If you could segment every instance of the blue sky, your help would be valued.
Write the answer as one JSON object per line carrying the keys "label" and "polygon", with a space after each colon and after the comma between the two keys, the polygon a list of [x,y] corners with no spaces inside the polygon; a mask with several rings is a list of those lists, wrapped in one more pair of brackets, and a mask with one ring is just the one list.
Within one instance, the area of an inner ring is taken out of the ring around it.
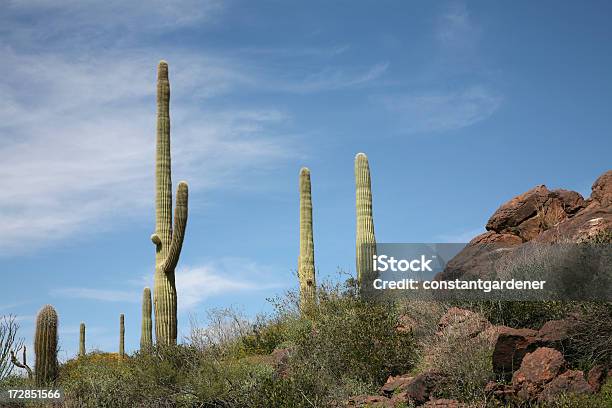
{"label": "blue sky", "polygon": [[152,281],[154,250],[149,238],[154,226],[155,71],[160,58],[170,63],[173,166],[173,181],[184,179],[190,183],[190,220],[178,270],[180,335],[188,335],[190,316],[204,321],[208,309],[232,306],[250,315],[271,309],[265,299],[297,286],[294,273],[298,251],[298,170],[305,165],[312,171],[316,262],[320,276],[335,276],[337,268],[354,271],[354,154],[367,152],[372,172],[376,234],[379,242],[463,242],[482,231],[488,217],[502,202],[538,184],[573,189],[587,195],[595,178],[610,168],[612,103],[610,2],[497,2],[285,1],[191,0],[142,2],[63,0],[11,0],[0,3],[0,267],[2,275],[0,313],[18,315],[26,342],[31,342],[35,312],[47,302],[56,306],[60,315],[62,359],[75,354],[80,321],[88,323],[88,347],[117,351],[118,314],[125,313],[127,350],[138,347],[141,289]]}

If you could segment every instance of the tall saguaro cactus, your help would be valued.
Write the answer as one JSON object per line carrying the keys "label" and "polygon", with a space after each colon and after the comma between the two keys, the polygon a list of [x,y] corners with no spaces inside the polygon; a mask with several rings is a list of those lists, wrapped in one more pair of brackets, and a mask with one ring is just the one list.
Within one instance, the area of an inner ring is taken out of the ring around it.
{"label": "tall saguaro cactus", "polygon": [[357,227],[356,234],[356,266],[359,285],[361,289],[368,289],[370,284],[374,280],[373,261],[373,257],[376,247],[372,208],[372,197],[370,171],[367,156],[363,153],[358,153],[355,158],[356,201],[356,223]]}
{"label": "tall saguaro cactus", "polygon": [[298,261],[298,277],[300,285],[300,305],[303,311],[314,303],[316,294],[315,293],[316,287],[314,257],[313,226],[312,211],[311,188],[310,170],[304,167],[300,170],[299,181],[300,203],[300,251]]}
{"label": "tall saguaro cactus", "polygon": [[168,66],[165,61],[161,61],[158,66],[157,91],[157,124],[156,147],[156,228],[151,237],[152,242],[156,245],[156,264],[154,280],[155,329],[157,342],[165,345],[176,344],[177,336],[177,296],[175,282],[175,269],[182,249],[188,214],[188,184],[182,180],[178,186],[173,225],[172,218],[172,198],[169,103],[170,99],[170,89],[168,75]]}
{"label": "tall saguaro cactus", "polygon": [[58,349],[58,337],[57,333],[58,327],[58,316],[52,305],[45,305],[39,312],[37,317],[34,343],[35,359],[35,377],[37,386],[43,386],[54,381],[57,377],[58,369],[57,351]]}
{"label": "tall saguaro cactus", "polygon": [[80,325],[79,354],[80,357],[85,356],[86,352],[85,342],[86,340],[86,330],[85,323],[82,322]]}
{"label": "tall saguaro cactus", "polygon": [[141,333],[140,346],[141,350],[147,350],[151,348],[152,344],[152,320],[151,313],[152,315],[151,292],[149,287],[145,287],[143,291],[142,306],[142,320]]}
{"label": "tall saguaro cactus", "polygon": [[122,360],[125,356],[125,342],[124,344],[125,336],[125,329],[124,314],[120,314],[120,326],[119,347],[119,355]]}

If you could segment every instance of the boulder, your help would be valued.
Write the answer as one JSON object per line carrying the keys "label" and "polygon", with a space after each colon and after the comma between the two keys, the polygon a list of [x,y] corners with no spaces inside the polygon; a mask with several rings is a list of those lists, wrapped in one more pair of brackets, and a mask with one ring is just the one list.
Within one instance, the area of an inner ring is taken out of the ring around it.
{"label": "boulder", "polygon": [[538,332],[538,337],[550,347],[557,345],[562,348],[569,340],[573,330],[577,327],[578,321],[573,318],[565,318],[567,319],[552,320],[545,323]]}
{"label": "boulder", "polygon": [[545,347],[541,347],[528,354],[524,357],[520,367],[514,374],[512,378],[512,385],[517,391],[517,395],[521,400],[528,401],[535,400],[538,396],[546,384],[551,381],[561,373],[565,371],[566,366],[566,362],[561,353],[557,350]]}
{"label": "boulder", "polygon": [[431,371],[427,371],[420,374],[403,386],[403,394],[402,396],[405,400],[405,402],[411,401],[418,405],[428,401],[432,393],[439,383],[442,378],[443,378],[441,374]]}
{"label": "boulder", "polygon": [[612,203],[612,169],[603,174],[596,180],[592,186],[592,190],[591,199],[598,202],[602,206],[610,206]]}
{"label": "boulder", "polygon": [[568,370],[559,375],[546,384],[544,386],[540,394],[538,395],[537,400],[541,402],[553,402],[557,400],[561,394],[577,394],[592,393],[593,391],[585,379],[583,371],[572,370]]}
{"label": "boulder", "polygon": [[517,329],[504,326],[499,326],[497,339],[492,356],[493,369],[495,373],[508,376],[521,366],[521,363],[526,354],[532,352],[542,345],[542,343],[537,331],[529,329]]}

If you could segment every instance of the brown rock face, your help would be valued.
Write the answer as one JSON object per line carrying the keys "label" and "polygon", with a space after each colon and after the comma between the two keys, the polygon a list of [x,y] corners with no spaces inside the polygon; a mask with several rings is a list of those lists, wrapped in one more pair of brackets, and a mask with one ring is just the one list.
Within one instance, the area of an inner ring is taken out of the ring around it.
{"label": "brown rock face", "polygon": [[492,359],[494,372],[508,376],[515,370],[520,367],[524,357],[529,353],[533,351],[541,345],[541,340],[538,336],[538,332],[530,329],[518,329],[502,326],[498,328],[498,335],[494,350]]}
{"label": "brown rock face", "polygon": [[404,386],[404,397],[407,401],[411,401],[417,404],[417,405],[422,404],[429,400],[431,394],[442,378],[440,374],[429,371],[418,375]]}
{"label": "brown rock face", "polygon": [[546,243],[559,242],[578,242],[590,239],[606,231],[612,231],[612,169],[599,177],[592,186],[591,198],[586,200],[577,192],[562,189],[550,190],[543,184],[513,198],[498,208],[485,225],[487,232],[474,238],[462,251],[449,261],[444,271],[437,275],[435,279],[444,280],[479,278],[490,278],[494,270],[494,264],[501,256],[508,254],[530,241]]}
{"label": "brown rock face", "polygon": [[546,384],[552,380],[558,375],[565,370],[566,362],[561,353],[554,349],[542,347],[525,356],[519,369],[514,374],[512,378],[512,385],[517,391],[519,398],[523,400],[535,400]]}
{"label": "brown rock face", "polygon": [[612,170],[609,170],[600,176],[594,183],[592,187],[592,191],[591,198],[596,201],[602,206],[608,206],[612,204]]}
{"label": "brown rock face", "polygon": [[538,395],[537,400],[541,402],[555,402],[561,394],[574,394],[591,393],[593,392],[591,388],[584,378],[584,373],[581,371],[568,370],[558,376],[544,386],[540,394]]}
{"label": "brown rock face", "polygon": [[529,241],[545,230],[557,224],[586,205],[579,193],[565,190],[549,191],[544,185],[540,185],[512,199],[501,206],[491,217],[487,223],[486,229],[502,234],[512,234],[518,236],[524,241]]}

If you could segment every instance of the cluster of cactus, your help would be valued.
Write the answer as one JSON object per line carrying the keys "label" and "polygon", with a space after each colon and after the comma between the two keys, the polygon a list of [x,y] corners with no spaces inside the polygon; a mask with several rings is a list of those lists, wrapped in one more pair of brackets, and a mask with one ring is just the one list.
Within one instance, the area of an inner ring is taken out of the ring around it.
{"label": "cluster of cactus", "polygon": [[170,117],[169,112],[170,90],[168,71],[168,66],[165,61],[161,61],[158,67],[157,90],[157,125],[156,148],[156,227],[151,239],[156,247],[156,255],[154,281],[154,304],[156,341],[160,344],[168,345],[176,344],[177,336],[177,296],[175,282],[175,269],[181,252],[186,226],[188,214],[188,184],[182,180],[178,186],[174,217],[174,226],[172,220],[172,191],[170,141]]}
{"label": "cluster of cactus", "polygon": [[58,315],[52,305],[45,305],[39,312],[37,316],[34,342],[35,362],[35,367],[33,371],[27,364],[27,355],[26,348],[23,346],[23,354],[22,361],[19,361],[13,351],[11,353],[11,360],[14,365],[27,371],[29,378],[34,377],[37,386],[42,387],[55,381],[58,373],[58,361],[57,357],[58,345]]}
{"label": "cluster of cactus", "polygon": [[[375,277],[372,264],[372,258],[376,250],[376,244],[373,219],[371,182],[369,165],[367,157],[364,153],[358,153],[355,158],[356,206],[356,265],[358,285],[361,291],[366,291]],[[304,167],[300,170],[299,181],[300,205],[300,251],[298,259],[298,277],[300,289],[300,308],[304,310],[312,306],[316,299],[316,294],[312,210],[310,169]]]}
{"label": "cluster of cactus", "polygon": [[[177,344],[177,297],[175,281],[175,269],[182,249],[188,214],[188,185],[183,180],[178,185],[173,224],[172,215],[172,195],[169,110],[170,92],[167,62],[161,61],[158,66],[157,89],[157,123],[156,146],[156,226],[151,238],[156,247],[154,290],[155,337],[158,344],[168,345]],[[373,278],[371,257],[375,252],[375,239],[372,212],[372,194],[368,160],[365,154],[359,153],[355,158],[356,202],[357,227],[356,240],[356,266],[358,283],[363,290]],[[316,286],[310,169],[303,167],[299,174],[300,214],[300,250],[298,260],[298,276],[300,287],[300,307],[304,311],[316,304]],[[34,376],[38,385],[50,383],[56,378],[58,369],[57,354],[58,337],[57,333],[58,317],[54,308],[48,305],[43,307],[37,316],[35,342],[36,363],[34,373],[27,364],[26,348],[23,346],[23,360],[19,361],[13,351],[10,359],[16,366],[26,369],[30,377]],[[143,290],[142,305],[142,321],[140,347],[145,351],[153,346],[151,290],[147,287]],[[119,356],[122,360],[125,356],[125,317],[120,314]],[[86,356],[85,323],[80,323],[79,356]]]}

